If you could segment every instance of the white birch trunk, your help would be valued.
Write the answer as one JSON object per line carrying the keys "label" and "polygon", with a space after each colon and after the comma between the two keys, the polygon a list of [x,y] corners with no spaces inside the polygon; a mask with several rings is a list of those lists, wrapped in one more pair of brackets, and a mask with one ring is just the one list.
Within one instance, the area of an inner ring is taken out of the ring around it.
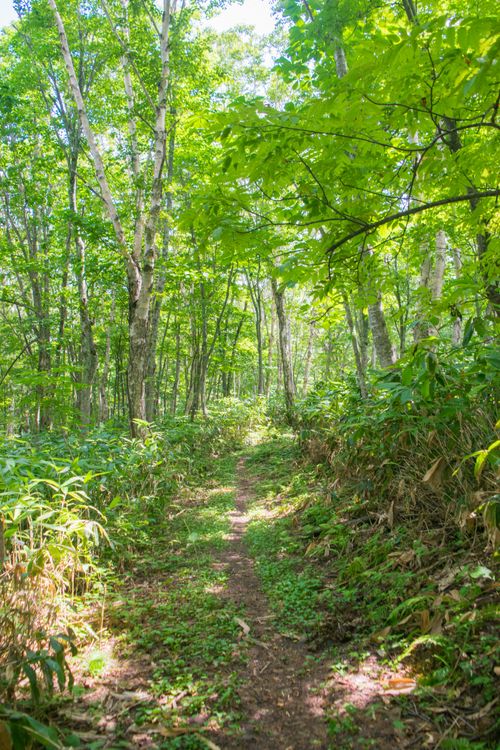
{"label": "white birch trunk", "polygon": [[[128,281],[129,305],[129,341],[128,390],[129,410],[132,434],[139,435],[143,432],[134,420],[144,420],[146,416],[145,399],[145,380],[148,357],[148,328],[156,255],[156,241],[157,227],[162,197],[162,178],[166,147],[166,132],[165,128],[169,71],[169,50],[170,0],[164,0],[160,44],[161,68],[154,128],[154,153],[151,198],[147,216],[142,209],[142,193],[137,185],[136,204],[139,212],[136,218],[133,246],[130,250],[109,184],[95,135],[90,124],[76,74],[63,22],[55,0],[48,0],[58,29],[60,44],[72,94],[76,105],[81,126],[88,144],[102,196],[109,217],[113,225],[119,249],[125,261]],[[134,121],[132,116],[133,92],[126,53],[123,58],[125,87],[129,111],[129,133],[132,151],[132,170],[134,181],[137,182],[139,163]],[[126,12],[127,4],[124,0],[122,7]]]}

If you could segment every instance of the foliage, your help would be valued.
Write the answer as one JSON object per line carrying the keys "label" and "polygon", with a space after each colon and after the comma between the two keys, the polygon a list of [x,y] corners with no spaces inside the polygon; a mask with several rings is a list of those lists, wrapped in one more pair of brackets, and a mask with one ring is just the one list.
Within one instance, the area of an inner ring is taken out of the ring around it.
{"label": "foliage", "polygon": [[[353,484],[364,498],[369,499],[375,494],[389,506],[393,501],[407,512],[418,502],[433,498],[433,512],[449,520],[452,516],[459,525],[467,525],[473,518],[473,512],[496,500],[494,422],[492,417],[498,400],[497,381],[499,362],[495,348],[469,347],[459,352],[442,347],[436,348],[436,341],[422,342],[389,373],[374,373],[368,399],[360,403],[355,389],[336,383],[333,388],[318,388],[307,397],[301,411],[301,441],[312,451],[320,450],[330,463],[343,465],[342,476]],[[494,526],[485,519],[488,533],[494,531]],[[476,465],[469,461],[472,452]],[[420,486],[417,499],[416,486]]]}
{"label": "foliage", "polygon": [[[345,466],[346,452],[337,444],[328,464],[315,446],[312,464],[288,438],[280,437],[255,447],[247,465],[256,479],[257,495],[247,538],[263,585],[269,598],[278,626],[286,633],[306,639],[312,649],[329,653],[341,674],[358,673],[361,665],[380,660],[395,670],[410,667],[418,682],[418,691],[411,696],[423,713],[437,706],[443,721],[435,731],[451,734],[457,744],[468,742],[469,729],[462,723],[463,736],[454,732],[455,707],[444,724],[448,704],[466,700],[483,707],[491,735],[495,685],[494,668],[499,652],[494,637],[497,609],[491,551],[484,551],[485,540],[445,516],[450,499],[433,498],[435,513],[422,508],[422,496],[414,500],[417,507],[408,509],[402,498],[391,512],[390,499],[371,457],[362,456],[359,476],[353,476],[353,464]],[[345,748],[371,746],[364,734],[371,723],[367,714],[378,710],[371,706],[338,715],[338,706],[330,718],[331,730]],[[324,393],[316,396],[316,408],[324,417]],[[328,440],[328,419],[323,424],[323,439]],[[402,714],[406,719],[405,704],[401,704]],[[482,710],[476,710],[479,724]]]}
{"label": "foliage", "polygon": [[[37,439],[5,438],[0,446],[0,471],[2,486],[0,512],[3,519],[4,567],[0,576],[1,606],[0,662],[3,667],[0,694],[12,702],[18,690],[28,685],[33,700],[38,704],[44,691],[52,693],[54,680],[60,690],[72,688],[72,676],[66,660],[67,651],[74,653],[78,639],[72,632],[55,634],[56,623],[71,623],[73,616],[69,604],[76,605],[81,596],[98,596],[102,586],[101,579],[115,581],[113,566],[126,566],[150,546],[152,529],[156,528],[179,489],[210,475],[214,458],[241,447],[248,431],[259,419],[259,406],[230,399],[220,402],[207,421],[193,423],[187,419],[172,419],[160,428],[151,424],[144,440],[130,439],[121,429],[106,425],[85,434],[70,433],[41,435]],[[185,533],[187,543],[201,552],[202,542],[195,527],[189,528],[185,517],[175,535]],[[8,720],[21,735],[29,730],[30,722],[18,713]],[[143,616],[138,609],[133,616]]]}
{"label": "foliage", "polygon": [[[500,537],[498,385],[498,185],[494,165],[498,150],[498,44],[496,6],[467,0],[379,3],[286,0],[276,5],[277,29],[267,39],[244,27],[217,34],[203,25],[222,3],[171,3],[163,17],[157,2],[21,0],[15,4],[19,20],[0,35],[0,696],[0,731],[8,723],[15,745],[60,747],[60,735],[38,722],[54,688],[72,691],[71,654],[88,639],[87,607],[105,607],[108,591],[118,592],[131,572],[167,578],[160,594],[133,589],[134,606],[112,604],[123,647],[169,652],[156,663],[155,688],[173,701],[181,693],[186,716],[215,707],[223,722],[232,722],[236,691],[233,674],[214,685],[208,663],[227,667],[237,638],[236,607],[210,593],[226,580],[211,568],[213,552],[222,546],[232,499],[221,480],[232,481],[235,454],[267,431],[267,441],[250,449],[248,465],[259,485],[247,542],[281,631],[319,646],[374,648],[390,662],[422,671],[421,690],[469,688],[492,700],[493,561]],[[355,711],[331,721],[331,734],[357,743]],[[165,746],[198,746],[198,736],[168,739]],[[140,711],[144,723],[164,717],[157,705]],[[440,746],[462,746],[449,729]],[[299,442],[275,432],[293,427]],[[89,671],[105,668],[97,657]]]}

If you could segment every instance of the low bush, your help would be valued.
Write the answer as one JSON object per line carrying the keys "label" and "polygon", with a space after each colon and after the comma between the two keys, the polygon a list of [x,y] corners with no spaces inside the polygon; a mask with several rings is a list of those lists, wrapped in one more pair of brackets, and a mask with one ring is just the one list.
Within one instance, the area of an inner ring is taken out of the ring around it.
{"label": "low bush", "polygon": [[103,579],[116,576],[141,545],[149,543],[148,527],[157,523],[177,490],[210,471],[214,457],[242,447],[249,432],[261,418],[262,404],[224,399],[214,404],[207,418],[193,421],[183,417],[172,418],[159,425],[149,425],[142,440],[130,438],[110,423],[81,434],[61,432],[19,437],[4,437],[0,441],[0,701],[16,708],[3,710],[13,736],[29,737],[38,731],[37,721],[17,710],[16,699],[30,696],[33,703],[57,687],[62,690],[72,685],[72,678],[65,657],[76,649],[77,641],[70,628],[77,600],[87,593],[99,598]]}
{"label": "low bush", "polygon": [[435,340],[429,339],[410,352],[388,373],[372,373],[368,398],[361,400],[354,384],[338,383],[318,386],[299,406],[301,444],[314,460],[334,467],[338,481],[366,499],[376,498],[378,510],[418,523],[425,515],[426,523],[446,525],[452,520],[462,529],[484,528],[491,547],[497,542],[497,524],[500,508],[496,480],[500,444],[495,433],[495,415],[499,398],[498,379],[500,357],[496,348],[484,347],[459,350],[437,349]]}

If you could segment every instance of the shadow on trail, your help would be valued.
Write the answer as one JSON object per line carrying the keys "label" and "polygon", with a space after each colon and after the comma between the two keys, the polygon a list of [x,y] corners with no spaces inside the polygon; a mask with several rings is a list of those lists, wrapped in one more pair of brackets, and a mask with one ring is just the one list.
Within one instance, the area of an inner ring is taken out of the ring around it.
{"label": "shadow on trail", "polygon": [[[274,576],[280,584],[285,570],[292,604],[298,601],[296,615],[276,618],[276,598],[268,600],[261,568],[262,558],[247,530],[264,528],[263,544],[279,536],[283,517],[274,469],[290,481],[294,463],[289,444],[270,441],[237,462],[235,457],[218,458],[211,475],[195,487],[187,488],[165,507],[164,516],[145,523],[136,547],[114,583],[106,605],[105,630],[97,645],[103,656],[103,668],[89,675],[89,655],[82,656],[76,677],[83,689],[74,702],[58,713],[64,724],[71,727],[89,750],[129,748],[172,750],[320,750],[362,746],[348,738],[353,719],[343,711],[347,702],[364,709],[376,703],[376,669],[349,676],[349,683],[332,674],[327,652],[315,650],[286,623],[300,622],[307,633],[309,622],[301,606],[309,596],[308,609],[313,616],[316,610],[314,580],[287,563],[287,542],[282,553],[273,549],[270,555],[278,561]],[[381,742],[370,747],[401,747],[383,720],[376,733]],[[260,496],[263,485],[269,490],[270,502]],[[269,461],[261,463],[262,452],[270,451]],[[348,743],[339,744],[338,729]],[[262,478],[252,475],[262,470]],[[298,589],[301,599],[294,599]]]}
{"label": "shadow on trail", "polygon": [[328,747],[324,717],[324,691],[320,688],[327,675],[325,666],[307,663],[308,652],[304,644],[292,640],[277,632],[271,625],[272,616],[244,541],[244,536],[250,519],[246,512],[253,484],[245,474],[244,459],[238,464],[239,486],[236,499],[236,510],[230,513],[231,531],[228,535],[228,547],[220,553],[218,565],[228,571],[228,581],[225,595],[244,607],[245,620],[241,620],[242,640],[247,649],[247,664],[238,670],[242,683],[238,691],[243,717],[241,733],[233,738],[224,732],[214,732],[211,736],[220,748],[254,748],[258,750],[270,750],[274,748],[305,750]]}

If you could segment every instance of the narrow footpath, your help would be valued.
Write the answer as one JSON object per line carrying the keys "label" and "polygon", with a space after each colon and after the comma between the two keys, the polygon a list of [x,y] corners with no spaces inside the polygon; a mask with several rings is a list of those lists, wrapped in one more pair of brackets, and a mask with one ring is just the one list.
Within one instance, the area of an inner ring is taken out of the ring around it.
{"label": "narrow footpath", "polygon": [[[326,643],[316,644],[310,616],[315,614],[314,589],[307,588],[300,567],[274,568],[274,593],[286,578],[285,595],[265,593],[266,582],[260,571],[268,552],[274,566],[289,561],[290,536],[280,537],[281,522],[286,518],[281,490],[293,474],[292,445],[280,440],[264,442],[238,459],[231,455],[218,457],[198,483],[182,489],[159,517],[146,521],[144,534],[137,541],[93,622],[96,639],[78,655],[73,666],[77,693],[54,706],[53,722],[75,735],[86,750],[341,750],[371,747],[383,749],[418,747],[396,735],[394,727],[402,712],[379,699],[385,670],[371,657],[357,661],[353,669],[332,670],[332,656]],[[355,725],[346,711],[362,711]],[[366,744],[359,744],[358,729]],[[258,533],[260,547],[254,546]]]}
{"label": "narrow footpath", "polygon": [[217,745],[225,750],[309,750],[328,747],[324,714],[324,691],[322,687],[328,671],[318,663],[310,664],[305,644],[286,637],[275,631],[271,623],[272,617],[244,541],[244,536],[249,520],[246,508],[252,495],[253,483],[245,473],[245,461],[241,458],[238,465],[238,487],[234,511],[230,513],[231,531],[228,537],[229,544],[222,552],[215,566],[228,572],[227,595],[246,612],[246,619],[240,621],[243,640],[249,641],[248,663],[240,672],[241,685],[238,690],[243,718],[241,736],[231,737],[224,733],[214,733],[213,738]]}

